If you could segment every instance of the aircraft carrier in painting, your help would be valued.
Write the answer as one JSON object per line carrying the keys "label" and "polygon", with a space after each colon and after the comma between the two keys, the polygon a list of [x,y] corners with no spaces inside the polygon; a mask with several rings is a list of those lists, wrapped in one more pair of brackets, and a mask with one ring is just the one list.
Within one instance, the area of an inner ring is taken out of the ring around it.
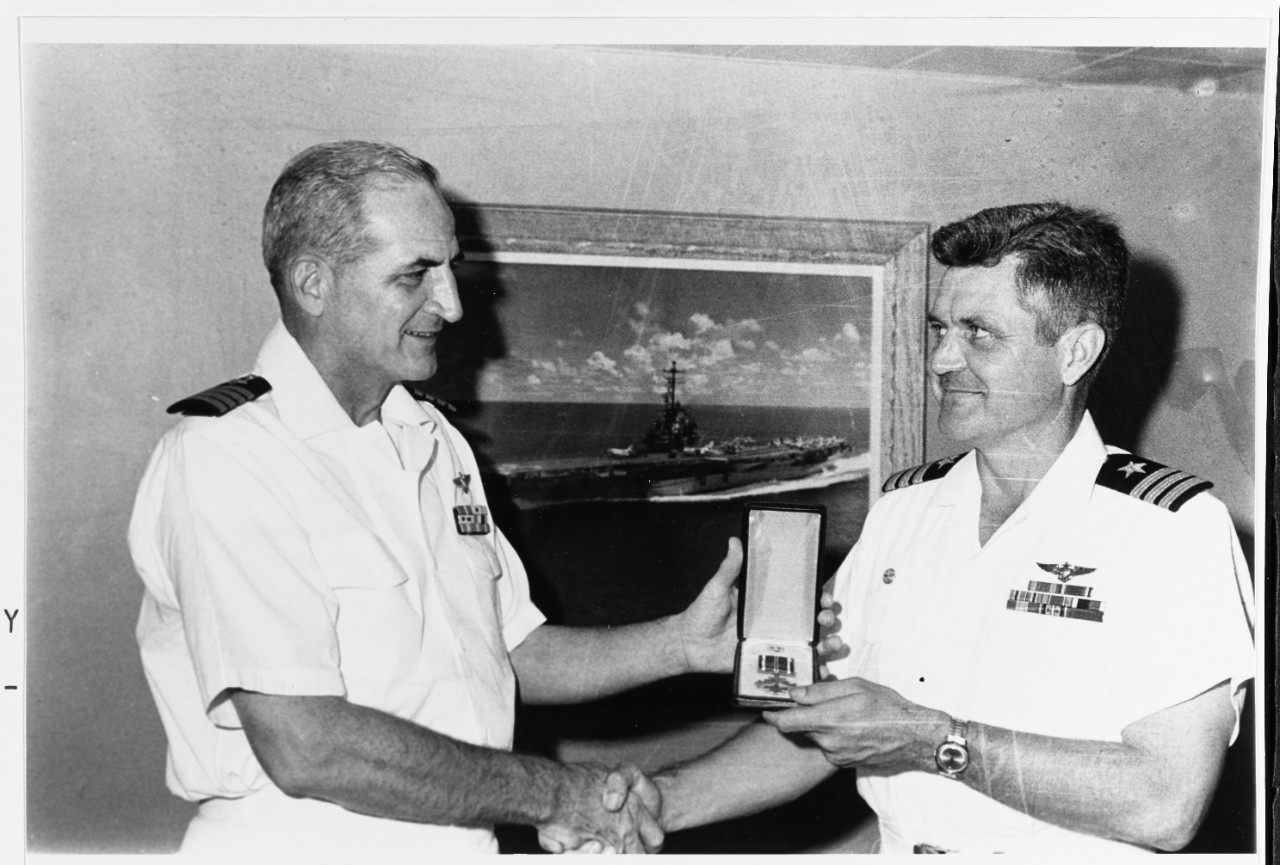
{"label": "aircraft carrier in painting", "polygon": [[515,502],[523,508],[576,501],[654,499],[723,492],[816,475],[828,470],[830,461],[851,449],[847,439],[835,436],[798,436],[761,441],[744,435],[705,443],[692,414],[677,400],[677,378],[681,373],[674,362],[667,372],[667,385],[659,415],[641,441],[624,448],[612,448],[600,456],[552,458],[496,466]]}

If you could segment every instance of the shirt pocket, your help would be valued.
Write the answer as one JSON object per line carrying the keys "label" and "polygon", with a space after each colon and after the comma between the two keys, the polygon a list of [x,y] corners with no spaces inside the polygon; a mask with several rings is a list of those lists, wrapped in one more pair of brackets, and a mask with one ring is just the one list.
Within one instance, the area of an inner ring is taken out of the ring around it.
{"label": "shirt pocket", "polygon": [[1005,658],[1011,666],[1022,668],[1027,675],[1068,674],[1072,671],[1093,671],[1107,667],[1111,658],[1111,634],[1105,621],[1097,622],[1006,609],[1002,614],[1006,618],[1000,631],[997,653]]}
{"label": "shirt pocket", "polygon": [[975,684],[975,705],[991,708],[987,718],[993,724],[1047,735],[1079,739],[1115,739],[1112,727],[1114,665],[1119,659],[1115,658],[1113,634],[1106,623],[1008,610],[1003,613],[1009,618],[986,654],[986,676]]}
{"label": "shirt pocket", "polygon": [[385,698],[383,685],[413,672],[421,655],[422,621],[410,593],[416,590],[407,575],[377,538],[366,532],[336,532],[312,542],[336,603],[335,629],[340,653],[340,669],[347,687],[349,700],[381,706]]}
{"label": "shirt pocket", "polygon": [[502,569],[491,534],[458,536],[459,548],[472,576],[472,583],[476,596],[477,602],[487,624],[496,634],[500,634],[502,618],[501,601],[499,590],[499,581],[502,576]]}
{"label": "shirt pocket", "polygon": [[1090,672],[1105,669],[1114,659],[1112,654],[1114,624],[1107,611],[1108,604],[1103,600],[1109,593],[1104,582],[1101,592],[1079,582],[1064,583],[1050,578],[1041,580],[1034,574],[1028,581],[1018,580],[1009,587],[991,633],[1001,639],[1000,652],[1013,663],[1024,668],[1028,675],[1044,675],[1046,670]]}
{"label": "shirt pocket", "polygon": [[329,587],[336,589],[366,589],[391,588],[405,583],[409,578],[382,542],[372,534],[362,531],[341,531],[328,533],[312,539],[312,547]]}
{"label": "shirt pocket", "polygon": [[502,570],[494,543],[491,539],[492,535],[460,535],[458,539],[463,555],[478,581],[486,585],[491,584],[502,576]]}
{"label": "shirt pocket", "polygon": [[848,621],[841,634],[847,643],[851,638],[873,647],[892,642],[908,634],[918,625],[922,613],[921,604],[923,592],[918,590],[911,579],[902,577],[901,570],[881,565],[873,570],[863,585],[862,591],[843,600],[853,609],[843,609],[840,614],[841,622]]}

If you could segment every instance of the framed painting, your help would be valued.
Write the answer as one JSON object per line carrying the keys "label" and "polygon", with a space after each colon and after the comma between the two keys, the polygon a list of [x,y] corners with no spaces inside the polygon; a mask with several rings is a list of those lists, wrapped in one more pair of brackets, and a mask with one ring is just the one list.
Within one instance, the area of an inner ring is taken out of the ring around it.
{"label": "framed painting", "polygon": [[441,372],[427,386],[458,408],[457,420],[475,447],[498,523],[522,552],[538,600],[551,619],[573,624],[613,624],[647,619],[682,609],[714,569],[728,536],[739,530],[743,502],[764,500],[826,506],[829,514],[825,561],[832,568],[855,541],[867,508],[887,473],[923,459],[924,321],[928,228],[922,224],[466,204],[454,206],[464,259],[457,272],[465,313],[441,345]]}

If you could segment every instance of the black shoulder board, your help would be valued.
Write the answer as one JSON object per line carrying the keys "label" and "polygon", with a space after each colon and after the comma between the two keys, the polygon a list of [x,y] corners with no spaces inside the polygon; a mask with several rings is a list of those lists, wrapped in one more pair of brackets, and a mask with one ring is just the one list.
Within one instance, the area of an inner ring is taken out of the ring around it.
{"label": "black shoulder board", "polygon": [[410,395],[416,400],[422,402],[427,402],[444,411],[451,413],[456,413],[457,409],[453,404],[426,391],[421,384],[405,382],[403,385]]}
{"label": "black shoulder board", "polygon": [[955,464],[967,454],[961,454],[941,459],[932,463],[924,464],[896,472],[887,479],[882,486],[882,492],[889,492],[923,482],[941,478],[946,475]]}
{"label": "black shoulder board", "polygon": [[257,399],[271,390],[271,384],[264,378],[252,374],[236,378],[182,399],[168,407],[167,412],[171,414],[180,413],[187,416],[219,417],[242,405]]}
{"label": "black shoulder board", "polygon": [[1133,454],[1109,454],[1096,478],[1096,484],[1175,512],[1188,500],[1213,486],[1211,482],[1188,473]]}

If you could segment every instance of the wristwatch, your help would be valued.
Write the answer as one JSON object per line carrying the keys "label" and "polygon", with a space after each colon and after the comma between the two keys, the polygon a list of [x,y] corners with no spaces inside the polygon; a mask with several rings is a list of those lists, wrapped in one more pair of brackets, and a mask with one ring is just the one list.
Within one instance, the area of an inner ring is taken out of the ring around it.
{"label": "wristwatch", "polygon": [[939,773],[948,778],[959,779],[969,767],[970,757],[967,740],[968,721],[951,718],[949,732],[944,741],[939,744],[934,752],[935,762]]}

